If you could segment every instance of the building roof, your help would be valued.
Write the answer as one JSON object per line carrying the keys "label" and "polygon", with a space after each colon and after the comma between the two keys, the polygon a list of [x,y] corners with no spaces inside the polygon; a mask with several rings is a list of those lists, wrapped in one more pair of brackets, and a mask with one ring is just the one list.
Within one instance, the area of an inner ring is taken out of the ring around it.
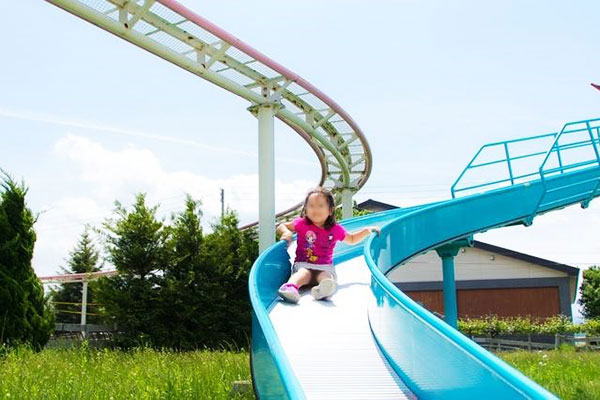
{"label": "building roof", "polygon": [[399,207],[385,203],[370,199],[360,203],[355,206],[360,210],[368,210],[376,212],[389,210],[399,208]]}
{"label": "building roof", "polygon": [[[567,273],[568,275],[577,277],[579,273],[579,268],[563,264],[504,248],[479,241],[473,240],[473,247],[479,249],[496,253],[505,256],[559,271]],[[369,199],[357,205],[357,208],[361,210],[368,210],[376,212],[400,208],[394,205],[389,204],[370,199]]]}

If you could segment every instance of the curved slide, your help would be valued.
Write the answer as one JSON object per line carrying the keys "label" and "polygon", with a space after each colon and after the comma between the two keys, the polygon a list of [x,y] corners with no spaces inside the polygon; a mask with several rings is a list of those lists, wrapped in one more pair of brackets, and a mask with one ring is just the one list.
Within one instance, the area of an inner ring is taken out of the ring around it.
{"label": "curved slide", "polygon": [[[259,256],[251,272],[249,288],[254,310],[252,364],[255,389],[260,398],[325,399],[393,399],[404,398],[441,399],[552,399],[556,397],[457,331],[409,298],[386,278],[387,273],[423,253],[446,244],[467,240],[475,233],[516,224],[531,225],[535,216],[578,203],[585,207],[597,196],[600,182],[600,119],[566,124],[560,132],[486,145],[482,147],[452,187],[453,199],[436,203],[379,213],[344,221],[343,225],[350,230],[373,224],[382,225],[382,236],[372,235],[363,245],[349,246],[339,243],[334,259],[340,282],[339,290],[330,302],[317,302],[304,295],[298,307],[277,300],[276,289],[289,276],[290,258],[282,241]],[[464,178],[474,172],[483,172],[489,181],[468,186],[462,184]],[[499,165],[507,174],[499,179],[488,179]],[[469,193],[459,199],[456,194]]]}
{"label": "curved slide", "polygon": [[[385,277],[387,273],[423,253],[447,244],[464,245],[475,233],[516,224],[531,225],[535,216],[579,202],[585,208],[598,194],[600,182],[600,120],[588,120],[566,124],[560,132],[483,145],[453,185],[450,200],[350,219],[341,222],[349,230],[372,224],[380,225],[383,233],[355,246],[337,245],[335,256],[340,287],[331,302],[315,302],[305,295],[298,306],[279,302],[276,289],[289,277],[291,252],[282,241],[260,254],[250,273],[249,290],[253,308],[251,364],[255,392],[260,399],[386,399],[416,398],[471,399],[552,398],[556,397],[494,356],[407,297]],[[320,185],[332,189],[347,211],[351,206],[351,196],[365,184],[372,169],[372,157],[366,138],[348,114],[312,84],[173,0],[46,0],[230,92],[249,100],[251,113],[261,106],[273,107],[274,114],[309,143],[321,166]],[[301,203],[277,214],[281,218],[295,213]]]}

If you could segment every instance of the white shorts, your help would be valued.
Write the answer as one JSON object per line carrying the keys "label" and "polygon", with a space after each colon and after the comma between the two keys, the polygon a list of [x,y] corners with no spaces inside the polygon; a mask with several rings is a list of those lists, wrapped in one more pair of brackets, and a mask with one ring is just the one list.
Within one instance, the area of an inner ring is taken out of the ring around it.
{"label": "white shorts", "polygon": [[334,281],[337,281],[337,277],[334,266],[330,264],[314,264],[306,262],[295,262],[290,269],[292,274],[296,272],[301,268],[310,269],[308,270],[326,271],[330,273],[333,277]]}

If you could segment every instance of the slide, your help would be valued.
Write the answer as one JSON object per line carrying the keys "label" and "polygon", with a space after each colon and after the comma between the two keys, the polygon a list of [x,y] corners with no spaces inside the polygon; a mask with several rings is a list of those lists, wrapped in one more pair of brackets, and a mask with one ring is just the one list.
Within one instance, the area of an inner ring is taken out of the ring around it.
{"label": "slide", "polygon": [[[382,236],[372,235],[364,244],[352,246],[338,244],[334,260],[339,278],[339,289],[330,302],[315,302],[306,292],[298,305],[287,304],[277,298],[277,287],[289,277],[291,251],[286,251],[286,242],[278,243],[260,256],[252,269],[249,286],[254,310],[252,360],[254,383],[259,398],[324,399],[393,399],[410,398],[433,399],[551,399],[556,397],[413,301],[386,278],[386,273],[403,265],[412,258],[446,244],[468,239],[475,233],[516,224],[531,225],[535,216],[574,204],[586,207],[598,194],[600,178],[600,159],[599,155],[600,119],[567,123],[560,132],[486,145],[482,147],[452,187],[452,200],[378,213],[343,221],[343,225],[351,230],[374,224],[382,226]],[[486,177],[499,163],[506,172],[506,177],[468,186],[461,185],[463,178],[480,168]],[[502,158],[484,161],[486,154],[493,157],[503,153]],[[508,151],[512,146],[516,152],[513,156]],[[529,153],[517,152],[528,147]]]}
{"label": "slide", "polygon": [[[330,302],[315,302],[305,293],[299,305],[284,304],[277,297],[277,288],[288,278],[294,247],[280,241],[263,251],[250,272],[249,291],[253,309],[251,363],[254,390],[259,399],[468,399],[557,398],[410,299],[385,276],[420,254],[447,245],[467,245],[475,233],[517,224],[530,225],[538,215],[577,203],[585,208],[598,194],[600,179],[600,125],[597,119],[568,123],[558,132],[483,145],[451,187],[449,200],[342,220],[342,224],[350,231],[368,225],[381,225],[382,233],[352,247],[339,243],[334,256],[340,288]],[[369,145],[357,124],[340,106],[307,81],[175,1],[171,0],[46,0],[55,5],[155,55],[250,102],[249,110],[259,119],[259,136],[268,151],[272,118],[278,118],[306,141],[321,165],[320,185],[333,190],[346,216],[352,208],[352,195],[364,186],[372,170],[372,156]],[[300,203],[277,214],[279,218],[290,216],[299,209]],[[260,156],[261,166],[272,167],[272,159],[265,164]]]}

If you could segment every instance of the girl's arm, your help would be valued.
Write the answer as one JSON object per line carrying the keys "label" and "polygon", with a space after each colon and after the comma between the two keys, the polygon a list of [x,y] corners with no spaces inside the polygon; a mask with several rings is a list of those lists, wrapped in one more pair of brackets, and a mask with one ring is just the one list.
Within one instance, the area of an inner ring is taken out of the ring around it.
{"label": "girl's arm", "polygon": [[371,227],[366,227],[359,230],[351,233],[347,233],[343,241],[348,244],[352,245],[358,243],[368,236],[373,232],[377,232],[378,236],[380,233],[380,228],[377,226],[369,226]]}
{"label": "girl's arm", "polygon": [[293,227],[293,222],[289,222],[285,223],[281,223],[277,228],[277,232],[280,233],[282,241],[284,238],[288,243],[289,244],[290,243],[292,239],[293,233],[295,230],[294,225]]}

